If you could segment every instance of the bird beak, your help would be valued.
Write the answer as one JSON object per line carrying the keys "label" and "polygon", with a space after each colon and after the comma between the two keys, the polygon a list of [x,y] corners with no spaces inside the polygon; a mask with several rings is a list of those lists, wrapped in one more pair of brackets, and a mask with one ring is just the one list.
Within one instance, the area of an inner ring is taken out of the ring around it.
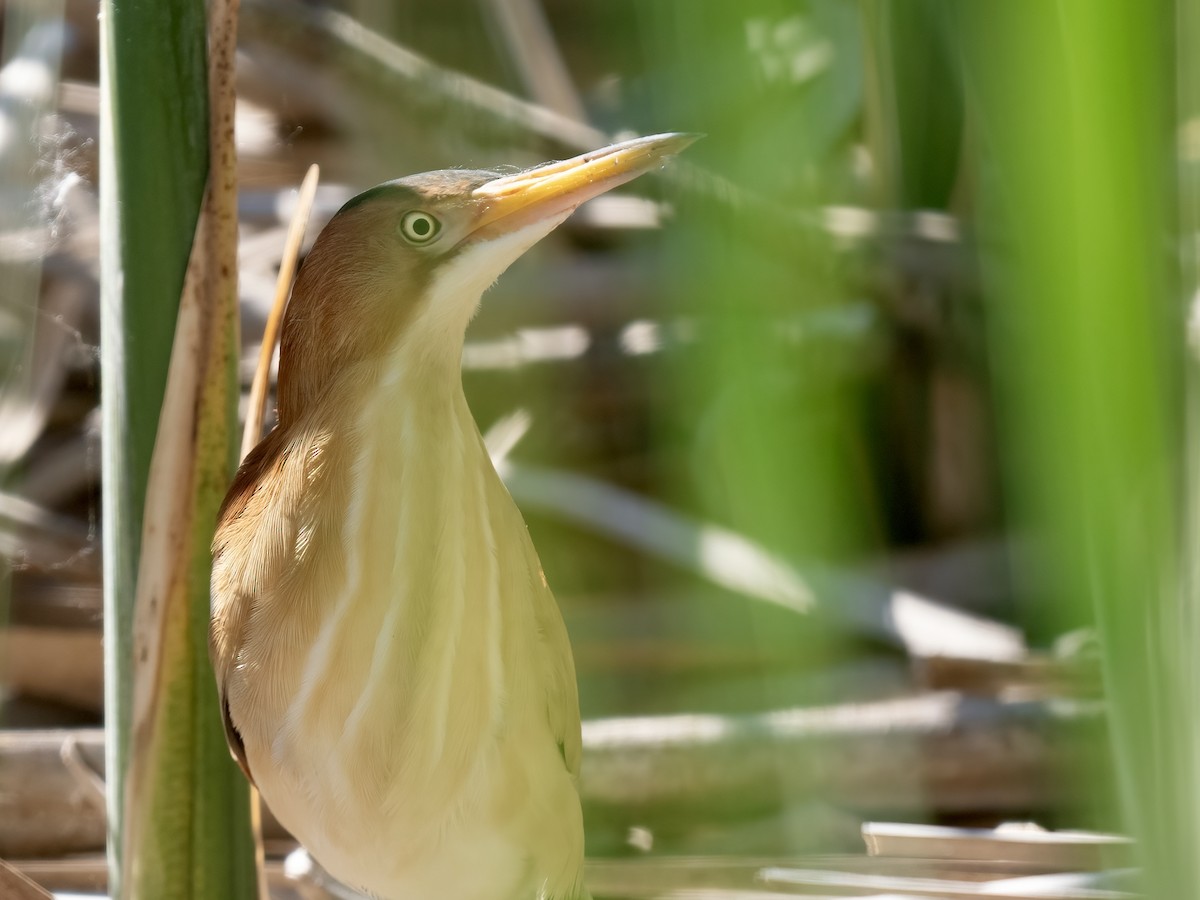
{"label": "bird beak", "polygon": [[517,174],[504,176],[486,183],[472,191],[472,199],[479,204],[478,217],[467,241],[485,241],[518,230],[533,223],[568,214],[584,202],[643,174],[684,149],[702,135],[683,133],[667,133],[628,140],[563,161],[549,163]]}

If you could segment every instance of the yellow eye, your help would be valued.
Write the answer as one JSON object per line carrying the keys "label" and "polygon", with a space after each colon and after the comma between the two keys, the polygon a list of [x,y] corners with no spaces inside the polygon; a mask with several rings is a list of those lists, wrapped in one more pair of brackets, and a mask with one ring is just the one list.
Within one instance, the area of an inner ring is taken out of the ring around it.
{"label": "yellow eye", "polygon": [[405,214],[400,224],[401,235],[409,242],[416,245],[425,244],[433,240],[439,232],[441,227],[440,223],[434,216],[422,211],[411,211]]}

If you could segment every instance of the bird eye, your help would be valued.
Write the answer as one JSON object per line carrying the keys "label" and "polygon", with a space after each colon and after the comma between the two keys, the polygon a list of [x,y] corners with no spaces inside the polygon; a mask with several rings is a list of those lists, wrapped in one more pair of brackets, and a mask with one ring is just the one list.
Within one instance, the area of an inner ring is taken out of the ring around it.
{"label": "bird eye", "polygon": [[410,243],[418,245],[428,243],[436,237],[441,227],[439,221],[431,215],[422,211],[410,211],[404,215],[400,225],[401,234]]}

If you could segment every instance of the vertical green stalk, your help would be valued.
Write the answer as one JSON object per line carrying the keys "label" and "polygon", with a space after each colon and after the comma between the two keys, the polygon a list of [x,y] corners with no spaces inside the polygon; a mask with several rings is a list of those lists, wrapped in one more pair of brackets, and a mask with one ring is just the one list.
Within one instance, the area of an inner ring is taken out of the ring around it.
{"label": "vertical green stalk", "polygon": [[[162,400],[179,299],[208,164],[204,2],[161,3],[154,0],[105,0],[101,8],[101,53],[102,109],[101,174],[102,240],[101,390],[103,415],[103,504],[108,802],[110,872],[119,872],[132,685],[132,621],[146,485]],[[114,897],[120,895],[120,884],[111,885]]]}
{"label": "vertical green stalk", "polygon": [[985,161],[985,221],[1004,223],[986,235],[992,346],[1002,388],[1012,492],[1017,515],[1046,538],[1041,597],[1069,601],[1080,619],[1090,607],[1099,630],[1124,822],[1139,840],[1149,896],[1163,899],[1200,895],[1197,788],[1195,624],[1181,587],[1180,430],[1182,311],[1176,295],[1171,163],[1174,158],[1172,4],[1122,0],[1099,4],[1085,0],[1000,0],[963,6],[969,37],[964,55],[972,69],[989,158]]}
{"label": "vertical green stalk", "polygon": [[[1194,139],[1190,146],[1180,139],[1177,195],[1179,239],[1178,246],[1183,259],[1179,290],[1189,316],[1184,360],[1183,537],[1183,563],[1180,607],[1175,626],[1180,653],[1178,677],[1189,690],[1183,691],[1179,711],[1183,760],[1195,766],[1200,746],[1200,667],[1195,648],[1200,646],[1200,346],[1195,321],[1200,280],[1195,238],[1200,229],[1200,189],[1198,156]],[[1200,113],[1200,61],[1194,51],[1200,27],[1200,2],[1196,0],[1177,0],[1175,7],[1176,119],[1180,136],[1191,133]],[[1195,847],[1200,835],[1200,827],[1193,819],[1181,841]],[[1186,788],[1194,790],[1200,782],[1200,775],[1193,775]]]}
{"label": "vertical green stalk", "polygon": [[[255,883],[246,786],[226,753],[206,650],[208,542],[235,451],[232,426],[236,407],[236,299],[225,278],[204,274],[205,262],[196,263],[188,281],[208,284],[205,311],[216,351],[192,360],[200,385],[192,410],[200,426],[187,484],[179,483],[176,512],[156,510],[160,534],[169,523],[181,537],[166,591],[150,605],[163,608],[160,634],[147,641],[144,608],[135,612],[138,572],[163,565],[160,549],[151,560],[140,558],[152,454],[163,441],[160,420],[177,317],[210,164],[206,14],[203,0],[105,0],[102,6],[102,363],[106,669],[111,891],[113,897],[177,898],[252,898]],[[223,195],[231,195],[232,147],[219,153]],[[229,251],[209,230],[203,242],[207,252]],[[225,218],[231,199],[208,205]],[[172,379],[181,362],[171,362]]]}

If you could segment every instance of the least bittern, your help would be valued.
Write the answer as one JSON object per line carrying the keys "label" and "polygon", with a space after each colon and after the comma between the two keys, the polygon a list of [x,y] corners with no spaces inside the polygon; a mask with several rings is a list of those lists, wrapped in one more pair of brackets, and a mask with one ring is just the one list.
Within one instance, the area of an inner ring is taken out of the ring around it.
{"label": "least bittern", "polygon": [[282,332],[278,385],[278,424],[245,460],[223,505],[213,546],[211,651],[231,750],[277,816],[332,875],[386,900],[514,900],[588,897],[581,879],[584,841],[577,781],[582,756],[577,691],[568,635],[520,513],[495,471],[465,400],[459,370],[465,330],[485,291],[507,267],[587,200],[640,175],[691,143],[690,135],[668,134],[627,141],[579,157],[515,174],[451,169],[384,183],[351,199],[324,228],[297,276]]}

